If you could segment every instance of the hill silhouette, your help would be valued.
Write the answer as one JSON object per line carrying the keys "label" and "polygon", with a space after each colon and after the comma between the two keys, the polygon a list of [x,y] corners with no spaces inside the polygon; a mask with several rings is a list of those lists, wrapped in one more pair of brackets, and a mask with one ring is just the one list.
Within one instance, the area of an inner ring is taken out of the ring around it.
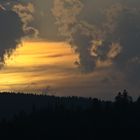
{"label": "hill silhouette", "polygon": [[132,100],[132,97],[129,96],[126,90],[124,90],[123,93],[119,92],[114,101],[103,101],[96,98],[71,97],[59,97],[43,95],[37,95],[18,93],[19,94],[14,93],[10,93],[4,92],[0,94],[0,130],[1,134],[6,135],[4,134],[8,133],[13,136],[17,132],[16,136],[24,134],[25,137],[28,136],[36,137],[45,136],[49,139],[55,139],[59,136],[67,137],[67,139],[71,139],[75,138],[80,139],[92,139],[96,130],[106,128],[140,128],[140,97],[135,101]]}

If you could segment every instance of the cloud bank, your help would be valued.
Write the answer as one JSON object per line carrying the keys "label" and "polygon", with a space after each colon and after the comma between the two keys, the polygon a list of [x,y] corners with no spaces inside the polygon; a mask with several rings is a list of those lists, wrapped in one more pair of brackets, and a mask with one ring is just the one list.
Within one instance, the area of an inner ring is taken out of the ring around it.
{"label": "cloud bank", "polygon": [[[91,72],[98,68],[99,64],[103,66],[106,62],[106,67],[110,67],[112,70],[115,66],[115,69],[122,72],[125,76],[126,80],[135,82],[137,85],[139,81],[138,74],[139,69],[140,71],[140,41],[139,43],[140,35],[140,8],[138,5],[140,2],[136,1],[123,1],[121,0],[118,2],[106,0],[106,4],[99,1],[97,3],[94,1],[86,1],[88,2],[73,0],[74,1],[64,0],[55,0],[54,3],[53,13],[56,18],[56,24],[58,24],[59,30],[62,35],[65,36],[68,41],[79,55],[79,61],[75,63],[85,72]],[[99,7],[92,10],[91,6],[95,6]],[[89,8],[89,10],[86,9]]]}
{"label": "cloud bank", "polygon": [[[2,5],[0,13],[2,13],[0,17],[2,22],[0,23],[1,33],[1,53],[0,51],[1,62],[4,62],[4,54],[8,52],[9,55],[16,47],[20,40],[24,36],[33,37],[37,37],[48,40],[55,41],[67,41],[78,55],[79,59],[74,63],[79,67],[82,72],[89,73],[93,72],[100,68],[109,68],[113,70],[121,72],[128,81],[136,82],[134,84],[139,84],[140,57],[140,40],[139,42],[140,34],[140,2],[137,0],[103,0],[105,1],[99,0],[22,0],[20,1],[16,0],[12,1],[6,0],[8,1],[0,1]],[[15,30],[9,33],[10,28],[15,29]],[[4,9],[2,8],[4,5]],[[11,25],[11,21],[13,22]]]}

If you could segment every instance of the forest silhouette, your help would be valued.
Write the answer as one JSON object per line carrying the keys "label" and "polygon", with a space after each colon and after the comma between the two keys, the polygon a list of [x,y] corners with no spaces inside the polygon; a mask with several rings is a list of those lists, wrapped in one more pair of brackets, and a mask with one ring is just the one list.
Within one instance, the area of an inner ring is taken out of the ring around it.
{"label": "forest silhouette", "polygon": [[7,136],[5,134],[9,133],[7,137],[15,134],[16,131],[16,136],[21,135],[24,133],[24,137],[29,136],[36,137],[45,136],[49,139],[55,139],[59,136],[67,137],[67,139],[72,139],[74,136],[78,139],[91,139],[95,136],[93,135],[99,128],[140,128],[140,97],[135,101],[129,96],[126,90],[122,91],[124,92],[119,92],[114,99],[114,101],[105,101],[95,98],[71,97],[60,97],[44,95],[37,95],[18,93],[12,93],[2,92],[0,95],[0,129],[1,135]]}

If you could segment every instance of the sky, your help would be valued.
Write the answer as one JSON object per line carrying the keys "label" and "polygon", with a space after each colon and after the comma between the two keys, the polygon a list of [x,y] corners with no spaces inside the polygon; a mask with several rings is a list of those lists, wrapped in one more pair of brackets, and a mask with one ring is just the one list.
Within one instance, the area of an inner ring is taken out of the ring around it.
{"label": "sky", "polygon": [[139,96],[140,84],[140,41],[140,2],[137,0],[89,0],[0,0],[0,71],[0,90],[3,91],[30,92],[40,94],[50,94],[60,96],[73,96],[96,97],[104,99],[113,99],[119,90],[127,89],[131,96],[135,97]]}

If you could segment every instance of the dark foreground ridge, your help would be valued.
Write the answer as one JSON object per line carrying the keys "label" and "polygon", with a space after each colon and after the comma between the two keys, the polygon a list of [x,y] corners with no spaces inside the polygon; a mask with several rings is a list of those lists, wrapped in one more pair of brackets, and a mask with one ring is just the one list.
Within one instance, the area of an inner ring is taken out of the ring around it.
{"label": "dark foreground ridge", "polygon": [[69,97],[65,97],[45,96],[39,95],[23,94],[7,93],[5,92],[0,94],[0,119],[1,117],[0,126],[0,131],[2,135],[9,133],[12,135],[16,134],[17,135],[22,135],[24,132],[24,136],[35,136],[35,137],[44,135],[49,138],[54,139],[60,135],[65,136],[69,136],[70,139],[77,136],[77,139],[84,139],[84,137],[94,137],[93,133],[100,128],[140,128],[140,97],[134,102],[130,96],[129,97],[126,90],[124,90],[123,93],[119,93],[115,98],[115,101],[102,101],[96,98]]}

